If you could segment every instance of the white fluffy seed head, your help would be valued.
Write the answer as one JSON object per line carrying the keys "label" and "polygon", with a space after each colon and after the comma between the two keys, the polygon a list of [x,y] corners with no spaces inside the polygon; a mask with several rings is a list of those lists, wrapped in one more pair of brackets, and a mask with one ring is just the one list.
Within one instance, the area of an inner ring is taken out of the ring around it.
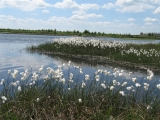
{"label": "white fluffy seed head", "polygon": [[79,101],[77,102],[82,103],[82,99],[81,98],[77,100]]}

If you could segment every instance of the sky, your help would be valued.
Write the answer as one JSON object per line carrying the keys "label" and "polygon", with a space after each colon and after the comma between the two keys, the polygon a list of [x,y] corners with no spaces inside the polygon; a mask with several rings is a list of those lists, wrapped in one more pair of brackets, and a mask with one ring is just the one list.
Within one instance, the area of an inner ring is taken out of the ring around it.
{"label": "sky", "polygon": [[56,29],[59,31],[69,31],[78,30],[82,32],[85,30],[89,30],[91,32],[117,33],[120,34],[140,34],[140,32],[147,33],[152,32],[156,33],[160,33],[160,0],[0,0],[0,28],[21,29],[28,29],[33,30],[42,29]]}

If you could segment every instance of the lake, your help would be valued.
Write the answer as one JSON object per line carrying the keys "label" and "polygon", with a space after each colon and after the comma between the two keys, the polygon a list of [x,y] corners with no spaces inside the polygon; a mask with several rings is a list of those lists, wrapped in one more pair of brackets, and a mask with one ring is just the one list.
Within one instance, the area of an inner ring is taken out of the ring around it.
{"label": "lake", "polygon": [[[1,79],[7,79],[8,75],[8,70],[12,71],[16,69],[20,72],[24,71],[25,69],[29,69],[29,71],[32,65],[32,71],[38,71],[38,69],[42,66],[40,65],[44,65],[44,68],[50,67],[54,69],[56,69],[58,65],[62,65],[63,63],[67,64],[69,60],[67,59],[61,58],[57,56],[51,57],[50,57],[46,55],[36,53],[32,54],[27,52],[25,49],[27,46],[36,45],[49,41],[53,41],[56,38],[65,37],[69,37],[67,36],[54,36],[38,35],[34,35],[14,34],[0,34],[0,73]],[[84,74],[92,74],[98,69],[106,69],[107,71],[111,71],[111,73],[113,73],[115,68],[116,67],[118,71],[124,70],[123,71],[123,76],[118,78],[122,81],[125,80],[131,80],[131,78],[135,77],[140,81],[145,80],[146,78],[146,71],[138,70],[133,70],[129,68],[123,68],[116,66],[110,65],[90,64],[86,63],[83,61],[79,62],[75,61],[72,61],[72,69],[77,65],[82,67]],[[160,40],[132,40],[113,38],[100,38],[100,39],[116,41],[127,43],[136,43],[140,44],[153,43],[160,43]],[[159,81],[160,75],[155,75],[152,81]],[[130,72],[134,72],[130,75],[128,73]]]}

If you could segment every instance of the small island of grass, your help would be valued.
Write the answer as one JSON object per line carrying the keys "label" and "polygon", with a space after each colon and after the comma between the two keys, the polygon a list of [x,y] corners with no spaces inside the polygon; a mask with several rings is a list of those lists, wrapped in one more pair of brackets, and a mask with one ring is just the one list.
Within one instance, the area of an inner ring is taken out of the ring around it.
{"label": "small island of grass", "polygon": [[48,54],[55,54],[78,59],[82,59],[86,61],[103,63],[112,62],[121,65],[125,66],[129,66],[143,68],[149,68],[155,71],[159,71],[160,69],[160,44],[128,44],[122,43],[115,41],[106,41],[98,39],[93,38],[73,37],[71,38],[66,38],[54,39],[54,41],[49,42],[41,44],[37,46],[31,46],[27,48],[30,52],[38,52]]}

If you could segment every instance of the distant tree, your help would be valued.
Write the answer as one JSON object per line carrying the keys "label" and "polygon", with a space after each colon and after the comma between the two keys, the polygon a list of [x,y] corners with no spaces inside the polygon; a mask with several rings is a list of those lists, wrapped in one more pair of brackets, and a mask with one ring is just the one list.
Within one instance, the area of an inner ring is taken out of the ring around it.
{"label": "distant tree", "polygon": [[151,36],[153,34],[149,33],[148,32],[148,36]]}
{"label": "distant tree", "polygon": [[143,35],[143,32],[140,32],[140,35]]}
{"label": "distant tree", "polygon": [[82,33],[86,34],[90,34],[89,30],[84,30],[84,32]]}
{"label": "distant tree", "polygon": [[55,34],[57,34],[57,30],[55,28],[53,32]]}
{"label": "distant tree", "polygon": [[99,33],[98,31],[98,35],[101,35],[100,31]]}

